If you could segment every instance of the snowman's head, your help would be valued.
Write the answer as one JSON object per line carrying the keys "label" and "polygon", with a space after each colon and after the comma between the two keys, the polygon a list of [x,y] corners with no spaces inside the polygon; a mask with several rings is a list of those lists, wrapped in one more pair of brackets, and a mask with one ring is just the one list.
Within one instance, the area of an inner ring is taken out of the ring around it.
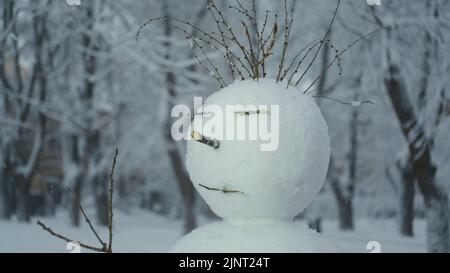
{"label": "snowman's head", "polygon": [[[187,168],[194,186],[214,212],[219,216],[226,219],[286,219],[294,217],[310,203],[324,183],[330,158],[330,146],[327,125],[314,99],[293,88],[286,89],[284,84],[277,84],[274,80],[261,79],[257,82],[250,80],[235,83],[215,93],[208,98],[201,109],[197,110],[191,130],[194,132],[194,139],[187,142]],[[256,128],[263,132],[256,137],[249,131]],[[216,115],[216,110],[222,110],[223,115]],[[240,111],[238,105],[245,106]],[[235,109],[234,113],[229,113],[231,109]],[[236,139],[239,134],[242,139]],[[215,143],[205,143],[211,140]],[[234,118],[233,123],[229,118]]]}

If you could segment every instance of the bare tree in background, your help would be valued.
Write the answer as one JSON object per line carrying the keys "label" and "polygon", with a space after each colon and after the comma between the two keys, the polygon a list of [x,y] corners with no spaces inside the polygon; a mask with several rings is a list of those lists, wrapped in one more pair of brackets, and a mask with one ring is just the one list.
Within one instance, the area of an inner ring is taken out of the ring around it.
{"label": "bare tree in background", "polygon": [[[183,216],[184,220],[183,225],[183,232],[188,233],[197,227],[195,211],[196,192],[191,182],[184,165],[184,161],[176,144],[171,135],[171,129],[172,119],[168,113],[164,126],[165,137],[167,150],[173,172],[175,176],[180,192],[183,205]],[[167,71],[165,76],[167,87],[167,109],[172,109],[174,102],[177,97],[176,83],[177,79],[175,72],[168,67],[164,68]],[[166,52],[165,59],[169,61],[171,58],[171,46],[170,41],[174,39],[172,32],[173,28],[171,24],[171,20],[166,20],[164,23],[164,34],[166,37],[167,42],[165,44]],[[199,22],[203,19],[206,13],[206,1],[197,14],[196,21]],[[170,1],[165,1],[163,4],[163,13],[164,17],[170,17],[169,5]],[[195,65],[193,65],[188,67],[189,71],[196,71]],[[195,28],[191,34],[195,38]],[[199,84],[196,81],[192,84]],[[191,59],[193,56],[191,53]]]}
{"label": "bare tree in background", "polygon": [[117,52],[113,53],[116,45],[124,39],[106,31],[106,26],[110,28],[115,25],[126,28],[126,24],[117,19],[122,14],[118,7],[111,2],[105,1],[93,1],[85,3],[80,9],[74,9],[55,5],[55,19],[59,19],[60,13],[67,13],[65,17],[61,19],[61,28],[68,33],[63,35],[55,31],[58,38],[62,41],[64,50],[59,56],[61,64],[69,61],[71,65],[65,65],[61,77],[57,79],[58,88],[66,90],[65,94],[60,93],[54,94],[58,99],[54,106],[61,114],[59,118],[63,147],[63,162],[64,178],[66,185],[73,189],[74,194],[70,195],[70,217],[72,225],[79,226],[80,222],[79,204],[83,201],[83,192],[87,187],[91,187],[98,221],[103,226],[108,225],[108,211],[106,205],[108,187],[104,178],[104,172],[107,168],[108,159],[107,154],[110,145],[115,145],[117,128],[113,126],[117,120],[117,114],[122,108],[113,106],[117,98],[113,92],[112,82],[116,83],[113,75],[122,68],[118,64],[121,55]]}
{"label": "bare tree in background", "polygon": [[[341,163],[338,167],[334,161],[330,165],[330,177],[331,186],[337,202],[338,217],[339,223],[339,228],[342,230],[354,230],[354,217],[353,200],[355,193],[355,187],[357,183],[358,146],[359,114],[360,109],[354,107],[351,111],[349,142],[349,150],[347,156],[348,162],[345,163],[349,165],[343,167]],[[357,78],[355,89],[360,85]],[[357,97],[355,95],[355,101],[357,101]],[[349,170],[347,172],[343,169]]]}
{"label": "bare tree in background", "polygon": [[[328,177],[329,182],[336,201],[339,227],[342,230],[354,230],[354,224],[353,200],[355,193],[355,187],[357,180],[356,171],[357,173],[358,151],[358,128],[359,108],[355,107],[345,108],[351,112],[351,118],[349,124],[349,151],[346,152],[348,161],[342,162],[336,162],[336,156],[332,151],[329,168]],[[328,97],[336,88],[337,83],[327,84],[327,80],[330,78],[326,69],[332,57],[332,53],[337,54],[336,48],[331,43],[322,49],[322,58],[320,71],[325,71],[317,85],[317,90],[315,95],[318,99],[319,106],[322,106],[321,100]],[[357,75],[352,86],[349,87],[350,90],[357,90],[360,86],[361,75]],[[328,39],[332,40],[332,31],[329,32]],[[359,98],[355,95],[353,100],[357,101]],[[328,113],[325,110],[325,115]],[[341,71],[338,73],[341,75]]]}
{"label": "bare tree in background", "polygon": [[[442,120],[444,112],[443,110],[446,102],[444,95],[446,91],[444,86],[437,90],[432,90],[427,83],[423,83],[420,93],[418,103],[414,103],[409,93],[402,67],[393,59],[391,49],[388,47],[385,52],[385,56],[387,64],[387,70],[385,76],[385,84],[387,93],[390,99],[403,134],[407,142],[410,162],[415,181],[417,181],[420,191],[424,199],[427,224],[427,243],[429,252],[450,252],[449,217],[448,197],[445,189],[440,186],[436,180],[436,175],[437,167],[432,158],[432,150],[434,142],[435,133],[432,134],[428,133],[424,123],[424,119],[420,115],[425,103],[425,98],[433,92],[438,92],[442,98],[435,109],[436,112],[432,127],[437,128]],[[431,63],[431,57],[433,53],[439,56],[438,48],[433,46],[437,43],[428,31],[429,30],[425,30],[425,41],[423,49],[423,59],[424,65],[421,72],[423,77],[422,82],[429,81],[431,76],[428,64]],[[439,19],[439,9],[438,2],[433,1],[431,6],[428,1],[426,7],[433,10],[432,14],[429,18]],[[376,22],[381,26],[385,25],[376,12],[372,9],[372,13]],[[392,30],[388,30],[386,39],[390,42],[397,38]]]}
{"label": "bare tree in background", "polygon": [[[48,51],[49,47],[46,44],[49,38],[48,34],[45,7],[47,1],[28,7],[24,7],[20,10],[15,6],[16,2],[7,0],[3,6],[3,28],[0,48],[2,60],[0,75],[2,85],[4,89],[3,95],[3,113],[9,123],[4,130],[5,135],[0,136],[4,152],[2,168],[3,177],[0,182],[2,186],[4,203],[3,217],[8,218],[11,214],[11,204],[15,203],[16,213],[19,220],[29,222],[31,213],[30,196],[30,186],[45,139],[45,131],[46,117],[42,111],[35,106],[45,102],[47,95],[47,85],[46,70],[47,64],[51,63],[52,53]],[[30,71],[26,70],[21,62],[26,52],[23,46],[19,46],[19,40],[23,39],[19,33],[18,27],[32,28],[33,40],[25,45],[30,49],[34,63]],[[33,20],[26,21],[23,26],[19,24],[18,15],[21,11],[29,14]],[[14,199],[12,199],[12,189],[14,193]]]}

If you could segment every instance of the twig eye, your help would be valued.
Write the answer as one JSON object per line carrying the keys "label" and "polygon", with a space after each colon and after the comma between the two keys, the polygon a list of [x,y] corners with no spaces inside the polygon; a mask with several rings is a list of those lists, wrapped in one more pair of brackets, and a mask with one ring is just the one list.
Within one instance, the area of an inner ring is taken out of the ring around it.
{"label": "twig eye", "polygon": [[236,111],[235,113],[240,115],[244,115],[261,114],[269,114],[270,112],[266,110],[257,110],[255,111]]}
{"label": "twig eye", "polygon": [[194,114],[197,116],[200,116],[210,118],[214,115],[213,114],[212,112],[199,112]]}

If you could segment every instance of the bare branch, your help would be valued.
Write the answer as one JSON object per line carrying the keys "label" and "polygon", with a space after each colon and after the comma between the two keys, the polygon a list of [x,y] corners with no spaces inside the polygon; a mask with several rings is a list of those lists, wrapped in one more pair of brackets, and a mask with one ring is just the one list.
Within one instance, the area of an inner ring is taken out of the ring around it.
{"label": "bare branch", "polygon": [[360,37],[347,46],[347,47],[338,54],[335,57],[322,71],[319,75],[309,86],[304,92],[304,94],[307,94],[308,92],[323,75],[335,62],[339,60],[341,56],[347,52],[347,51],[360,42],[368,37],[373,35],[387,28],[392,28],[392,26],[388,27],[386,27],[380,28],[368,33],[365,35]]}
{"label": "bare branch", "polygon": [[308,66],[299,79],[296,83],[295,86],[297,86],[301,81],[310,69],[314,63],[319,53],[323,46],[325,41],[326,41],[329,34],[334,23],[341,1],[342,0],[338,0],[332,19],[324,36],[322,39],[322,41],[319,46],[313,58]]}
{"label": "bare branch", "polygon": [[[93,226],[91,221],[80,204],[79,205],[80,210],[85,220],[88,224],[90,229],[100,243],[102,247],[97,247],[86,244],[69,238],[54,231],[39,220],[36,223],[40,226],[46,231],[50,233],[51,235],[56,237],[67,242],[78,242],[81,247],[95,251],[100,252],[108,253],[112,253],[112,242],[113,234],[112,230],[113,226],[113,205],[112,207],[114,188],[114,173],[117,161],[118,151],[116,147],[114,155],[113,164],[109,176],[109,186],[108,205],[107,203],[108,211],[108,222],[109,240],[107,244],[103,241],[96,230]],[[68,188],[71,193],[74,193],[70,188]]]}
{"label": "bare branch", "polygon": [[[85,212],[85,211],[81,205],[82,204],[79,204],[79,208],[83,216],[83,217],[91,230],[104,249],[106,249],[106,243],[104,242],[103,241],[98,234],[98,233],[93,226],[91,221],[90,219]],[[71,188],[69,186],[68,190],[73,194],[75,194]]]}
{"label": "bare branch", "polygon": [[284,0],[285,21],[284,41],[282,53],[277,75],[276,80],[278,83],[280,80],[282,71],[283,71],[284,64],[287,51],[289,42],[289,38],[291,29],[293,22],[293,15],[294,11],[295,1],[294,2],[291,11],[291,17],[289,22],[288,19],[289,15],[287,5],[287,0]]}
{"label": "bare branch", "polygon": [[41,221],[37,220],[37,224],[42,227],[42,228],[53,236],[54,236],[69,243],[70,242],[77,242],[81,247],[95,251],[100,252],[106,252],[104,248],[100,248],[85,244],[86,243],[82,243],[76,240],[71,239],[58,233],[54,231],[43,223]]}
{"label": "bare branch", "polygon": [[327,99],[344,105],[359,106],[363,105],[364,104],[375,104],[374,102],[368,99],[367,100],[357,101],[345,101],[327,96],[321,95],[316,95],[318,96],[313,96],[311,97],[322,99]]}
{"label": "bare branch", "polygon": [[108,225],[109,233],[108,253],[112,253],[112,240],[113,234],[112,230],[113,226],[113,201],[114,181],[114,173],[116,165],[118,153],[118,149],[116,147],[113,161],[113,165],[112,165],[109,178],[110,178],[109,183],[108,209],[109,213]]}

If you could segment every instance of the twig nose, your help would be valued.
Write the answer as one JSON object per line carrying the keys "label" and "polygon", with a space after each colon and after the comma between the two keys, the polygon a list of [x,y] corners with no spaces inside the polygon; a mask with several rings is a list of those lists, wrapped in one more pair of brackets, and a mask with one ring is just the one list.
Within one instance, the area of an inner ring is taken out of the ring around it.
{"label": "twig nose", "polygon": [[192,139],[196,141],[209,146],[215,149],[217,149],[220,147],[220,143],[219,141],[212,138],[209,138],[196,131],[192,131],[191,135]]}

